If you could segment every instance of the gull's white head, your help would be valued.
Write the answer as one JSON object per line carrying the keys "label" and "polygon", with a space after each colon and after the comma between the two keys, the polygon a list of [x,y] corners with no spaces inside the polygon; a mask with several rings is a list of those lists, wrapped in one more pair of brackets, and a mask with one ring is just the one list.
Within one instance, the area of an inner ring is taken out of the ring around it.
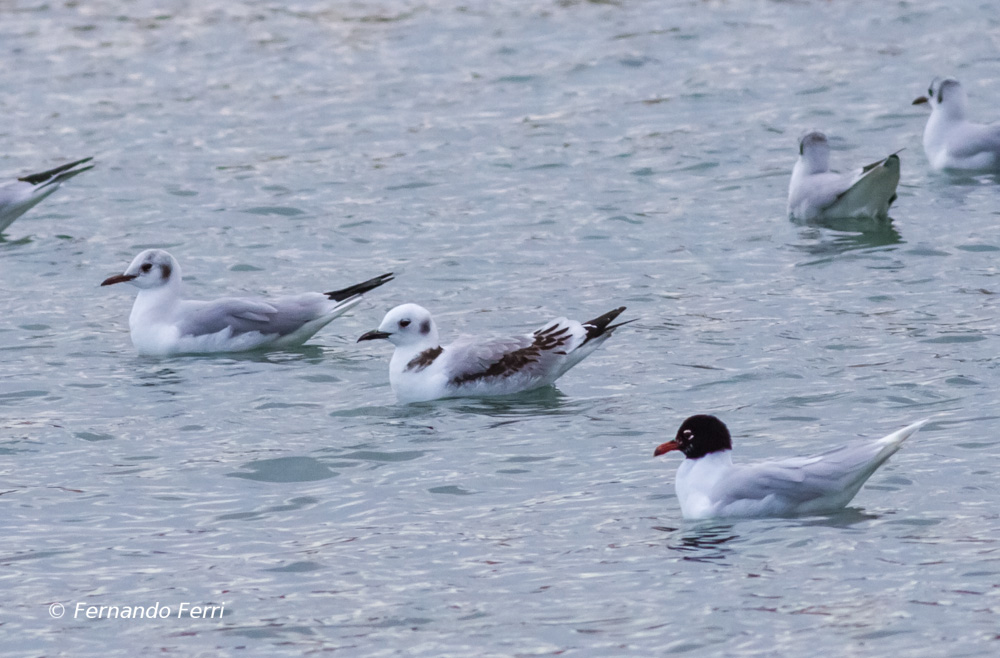
{"label": "gull's white head", "polygon": [[180,266],[174,257],[165,250],[155,249],[149,249],[142,252],[135,257],[124,273],[112,276],[104,280],[101,285],[105,286],[123,282],[128,282],[141,289],[149,289],[156,288],[179,282],[181,278]]}
{"label": "gull's white head", "polygon": [[913,101],[913,105],[928,104],[933,112],[940,112],[946,116],[956,119],[964,119],[966,114],[967,96],[958,80],[951,78],[935,78],[928,89],[927,96],[921,96]]}
{"label": "gull's white head", "polygon": [[408,303],[396,307],[390,310],[383,319],[377,330],[367,332],[359,338],[358,342],[365,340],[386,339],[398,347],[421,346],[437,347],[439,343],[438,330],[430,313],[424,308],[414,303]]}
{"label": "gull's white head", "polygon": [[823,133],[816,131],[811,131],[802,137],[799,143],[800,159],[806,167],[809,173],[822,173],[829,170],[829,160],[830,148],[827,138]]}

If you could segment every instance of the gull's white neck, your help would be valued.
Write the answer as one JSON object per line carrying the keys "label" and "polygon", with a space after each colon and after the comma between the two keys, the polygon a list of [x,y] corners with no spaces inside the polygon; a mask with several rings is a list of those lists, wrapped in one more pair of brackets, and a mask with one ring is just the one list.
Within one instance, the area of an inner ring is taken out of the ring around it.
{"label": "gull's white neck", "polygon": [[170,317],[180,298],[180,281],[170,280],[165,285],[154,288],[140,289],[136,297],[130,316],[130,327],[134,330],[138,323],[147,324],[163,320]]}
{"label": "gull's white neck", "polygon": [[716,497],[712,497],[713,492],[720,483],[724,483],[733,468],[731,450],[715,451],[697,459],[684,459],[677,471],[675,483],[675,491],[685,518],[706,518],[715,514]]}

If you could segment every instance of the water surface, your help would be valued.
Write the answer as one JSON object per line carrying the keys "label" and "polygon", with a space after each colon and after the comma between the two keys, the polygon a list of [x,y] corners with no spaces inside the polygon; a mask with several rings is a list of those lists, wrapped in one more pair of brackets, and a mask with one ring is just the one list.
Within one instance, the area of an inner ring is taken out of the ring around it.
{"label": "water surface", "polygon": [[[98,2],[0,6],[4,129],[0,168],[11,177],[91,154],[99,164],[10,226],[0,243],[5,311],[0,326],[2,645],[22,655],[127,656],[156,652],[287,655],[333,650],[349,655],[764,655],[813,653],[926,656],[992,655],[997,636],[998,546],[998,182],[990,176],[951,178],[928,171],[920,140],[926,114],[909,104],[937,74],[959,76],[978,120],[996,119],[998,21],[993,3],[539,2],[219,3]],[[733,428],[740,460],[806,453],[857,437],[877,438],[922,417],[934,417],[840,514],[817,518],[698,523],[683,522],[672,488],[677,459],[650,456],[688,414],[716,412]],[[388,385],[389,345],[354,344],[390,307],[411,300],[434,312],[446,341],[461,333],[527,331],[560,314],[585,320],[622,304],[637,319],[551,389],[510,400],[396,406]],[[97,285],[147,246],[167,247],[181,261],[190,295],[275,294],[338,288],[390,270],[399,277],[298,350],[238,356],[149,359],[136,356],[126,332],[132,289]],[[799,134],[817,127],[831,136],[834,166],[848,169],[902,148],[902,180],[891,222],[799,224],[785,218],[785,198]],[[78,605],[171,606],[167,619],[73,619]],[[223,619],[175,618],[184,604],[225,606]]]}

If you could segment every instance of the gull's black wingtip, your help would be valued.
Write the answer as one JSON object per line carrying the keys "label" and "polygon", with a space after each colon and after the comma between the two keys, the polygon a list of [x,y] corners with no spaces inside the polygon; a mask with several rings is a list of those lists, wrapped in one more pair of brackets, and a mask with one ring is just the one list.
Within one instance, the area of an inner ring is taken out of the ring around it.
{"label": "gull's black wingtip", "polygon": [[79,165],[91,161],[93,157],[88,157],[46,171],[32,174],[18,178],[19,181],[26,182],[36,185],[47,181],[53,177],[65,172],[67,173],[58,180],[65,180],[94,167],[93,165],[73,171],[68,171]]}
{"label": "gull's black wingtip", "polygon": [[378,287],[394,279],[394,273],[390,272],[340,290],[337,290],[324,293],[330,299],[334,301],[343,301],[351,297],[362,294]]}

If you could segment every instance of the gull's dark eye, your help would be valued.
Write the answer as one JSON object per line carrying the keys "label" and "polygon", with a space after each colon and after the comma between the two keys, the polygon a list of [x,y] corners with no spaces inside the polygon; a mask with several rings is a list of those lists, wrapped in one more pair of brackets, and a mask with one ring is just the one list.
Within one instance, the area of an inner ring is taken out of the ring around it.
{"label": "gull's dark eye", "polygon": [[152,264],[150,263],[145,263],[139,268],[144,272],[149,272],[152,268]]}
{"label": "gull's dark eye", "polygon": [[399,321],[399,325],[402,329],[406,327],[412,322],[408,319],[404,319]]}
{"label": "gull's dark eye", "polygon": [[928,88],[928,96],[934,96],[933,86]]}

